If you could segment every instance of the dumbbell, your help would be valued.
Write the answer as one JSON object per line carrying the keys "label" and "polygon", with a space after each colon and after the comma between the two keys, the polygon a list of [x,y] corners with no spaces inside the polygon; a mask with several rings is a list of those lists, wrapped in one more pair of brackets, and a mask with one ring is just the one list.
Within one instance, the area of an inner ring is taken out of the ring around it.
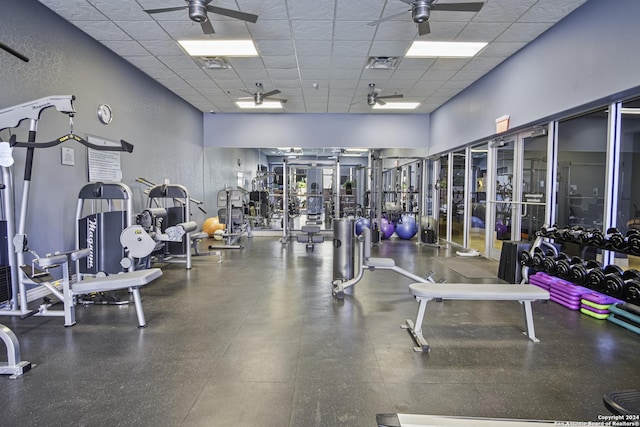
{"label": "dumbbell", "polygon": [[593,260],[589,260],[584,263],[572,265],[570,269],[570,281],[577,284],[586,284],[589,273],[594,270],[602,270],[602,264],[597,261]]}
{"label": "dumbbell", "polygon": [[590,229],[588,230],[584,230],[578,237],[578,244],[593,246],[597,247],[601,247],[603,243],[604,237],[600,229]]}
{"label": "dumbbell", "polygon": [[545,258],[545,254],[541,248],[537,247],[532,251],[534,252],[532,258],[532,267],[533,267],[537,270],[542,270],[542,266],[544,258]]}
{"label": "dumbbell", "polygon": [[605,288],[605,283],[607,276],[614,275],[621,276],[623,275],[623,271],[619,266],[615,265],[609,265],[601,269],[593,269],[588,273],[587,278],[586,286],[594,290],[599,292],[603,292]]}
{"label": "dumbbell", "polygon": [[574,256],[569,259],[563,259],[559,260],[556,264],[556,275],[561,278],[565,280],[571,280],[571,270],[572,266],[579,265],[583,265],[584,261],[581,257]]}
{"label": "dumbbell", "polygon": [[555,275],[557,270],[557,263],[563,260],[568,260],[569,258],[565,253],[561,253],[556,256],[553,256],[552,252],[548,251],[546,256],[544,258],[542,264],[542,268],[547,274],[551,275]]}
{"label": "dumbbell", "polygon": [[640,282],[636,280],[632,280],[632,281],[628,283],[623,292],[625,300],[630,303],[634,305],[640,305]]}
{"label": "dumbbell", "polygon": [[518,257],[518,258],[520,265],[524,266],[529,267],[533,266],[533,258],[531,255],[528,250],[524,250],[522,251],[521,251]]}
{"label": "dumbbell", "polygon": [[554,225],[550,227],[545,227],[543,226],[537,233],[537,235],[542,236],[540,237],[552,238],[557,230],[558,229],[557,225]]}
{"label": "dumbbell", "polygon": [[613,297],[621,299],[625,298],[625,290],[633,284],[637,287],[640,286],[640,271],[633,269],[625,271],[622,275],[614,274],[605,276],[605,286],[604,293]]}
{"label": "dumbbell", "polygon": [[627,244],[628,252],[634,255],[640,255],[640,230],[636,229],[631,229],[627,231],[625,239]]}
{"label": "dumbbell", "polygon": [[582,236],[585,232],[586,231],[584,227],[580,226],[574,226],[567,230],[564,235],[566,241],[574,242],[576,243],[580,243],[581,241]]}
{"label": "dumbbell", "polygon": [[604,237],[604,245],[606,249],[610,249],[623,252],[627,249],[627,243],[624,236],[620,232],[617,228],[609,228],[606,233]]}

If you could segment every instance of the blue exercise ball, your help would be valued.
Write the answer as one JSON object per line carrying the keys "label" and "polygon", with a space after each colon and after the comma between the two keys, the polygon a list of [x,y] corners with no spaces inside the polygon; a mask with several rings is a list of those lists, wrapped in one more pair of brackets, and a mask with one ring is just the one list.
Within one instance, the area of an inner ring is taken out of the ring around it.
{"label": "blue exercise ball", "polygon": [[368,218],[362,217],[355,221],[355,231],[356,235],[360,235],[363,231],[364,228],[370,228],[371,224],[370,220]]}
{"label": "blue exercise ball", "polygon": [[402,216],[398,222],[396,226],[395,231],[399,238],[406,240],[412,239],[416,235],[417,231],[417,225],[415,219],[411,216]]}
{"label": "blue exercise ball", "polygon": [[473,228],[479,228],[483,229],[485,228],[485,224],[483,220],[476,216],[472,216],[471,219],[471,224]]}

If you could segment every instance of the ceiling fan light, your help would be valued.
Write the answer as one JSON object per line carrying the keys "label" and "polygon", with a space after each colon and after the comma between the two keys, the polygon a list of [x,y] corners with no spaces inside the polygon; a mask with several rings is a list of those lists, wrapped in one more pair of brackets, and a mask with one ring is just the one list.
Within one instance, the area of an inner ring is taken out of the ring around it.
{"label": "ceiling fan light", "polygon": [[373,105],[372,109],[390,109],[407,110],[411,110],[416,108],[421,104],[418,102],[385,102],[385,104],[381,105],[377,103]]}
{"label": "ceiling fan light", "polygon": [[183,49],[191,56],[198,56],[217,57],[221,56],[230,57],[235,57],[258,56],[258,53],[252,40],[179,40],[178,42]]}
{"label": "ceiling fan light", "polygon": [[466,57],[472,57],[479,53],[487,44],[486,42],[455,42],[433,41],[414,41],[405,56],[408,57],[420,58],[439,57],[457,58]]}
{"label": "ceiling fan light", "polygon": [[253,101],[235,101],[237,107],[243,109],[282,109],[283,107],[281,102],[275,101],[264,101],[258,105]]}

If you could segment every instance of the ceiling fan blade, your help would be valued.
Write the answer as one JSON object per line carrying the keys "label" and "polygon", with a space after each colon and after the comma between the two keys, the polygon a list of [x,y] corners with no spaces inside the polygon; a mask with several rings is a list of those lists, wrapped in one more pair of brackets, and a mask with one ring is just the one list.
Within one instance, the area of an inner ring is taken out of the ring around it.
{"label": "ceiling fan blade", "polygon": [[243,12],[209,5],[206,7],[208,11],[214,13],[253,23],[257,23],[258,16],[256,15]]}
{"label": "ceiling fan blade", "polygon": [[376,98],[375,103],[377,103],[377,104],[382,106],[386,105],[386,102],[383,101],[378,98]]}
{"label": "ceiling fan blade", "polygon": [[265,93],[263,93],[263,97],[267,97],[281,93],[281,91],[276,89]]}
{"label": "ceiling fan blade", "polygon": [[396,94],[392,95],[378,96],[377,99],[386,99],[399,98],[403,98],[404,95],[402,94]]}
{"label": "ceiling fan blade", "polygon": [[425,21],[423,22],[418,24],[418,28],[419,34],[420,36],[425,35],[431,33],[429,21]]}
{"label": "ceiling fan blade", "polygon": [[469,2],[465,3],[438,3],[430,5],[430,9],[434,11],[449,11],[472,12],[477,12],[484,6],[484,2]]}
{"label": "ceiling fan blade", "polygon": [[202,29],[205,35],[206,34],[215,34],[215,32],[212,25],[210,20],[207,19],[206,21],[200,23]]}
{"label": "ceiling fan blade", "polygon": [[279,102],[284,104],[285,103],[289,100],[285,99],[277,98],[269,98],[269,100]]}
{"label": "ceiling fan blade", "polygon": [[0,49],[2,49],[16,57],[21,60],[25,62],[29,62],[29,58],[17,51],[8,46],[1,42],[0,43]]}
{"label": "ceiling fan blade", "polygon": [[400,13],[388,16],[378,20],[369,22],[368,21],[367,25],[374,26],[386,21],[391,20],[397,18],[401,16],[406,16],[407,11],[405,11]]}
{"label": "ceiling fan blade", "polygon": [[169,12],[181,10],[188,9],[188,6],[177,6],[179,7],[164,8],[154,9],[150,9],[142,10],[145,12],[149,14],[151,14]]}
{"label": "ceiling fan blade", "polygon": [[416,0],[399,0],[401,1],[408,4],[412,5],[415,1]]}

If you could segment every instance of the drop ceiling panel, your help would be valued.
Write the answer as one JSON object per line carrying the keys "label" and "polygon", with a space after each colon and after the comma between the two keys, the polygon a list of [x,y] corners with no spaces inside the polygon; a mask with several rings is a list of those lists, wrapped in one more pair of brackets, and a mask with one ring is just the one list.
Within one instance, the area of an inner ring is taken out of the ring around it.
{"label": "drop ceiling panel", "polygon": [[[250,23],[210,12],[209,17],[216,32],[212,35],[204,35],[200,24],[190,20],[187,9],[150,15],[142,10],[183,5],[183,0],[39,0],[45,5],[202,111],[240,112],[233,100],[256,90],[255,83],[262,82],[266,91],[277,87],[289,101],[281,111],[291,113],[316,112],[374,113],[365,101],[371,82],[385,93],[403,93],[406,99],[422,102],[414,111],[402,111],[398,114],[428,113],[474,82],[581,5],[587,0],[487,0],[479,13],[433,11],[430,20],[431,34],[418,37],[416,24],[411,19],[410,5],[400,0],[370,0],[363,2],[352,0],[212,0],[215,6],[259,15],[257,23]],[[253,39],[260,57],[226,58],[232,69],[204,69],[201,61],[190,58],[176,42],[183,39],[241,39]],[[456,41],[484,41],[490,43],[474,59],[403,58],[413,40]],[[395,70],[365,69],[369,56],[398,56]],[[400,13],[397,17],[372,26],[366,23]],[[441,3],[454,3],[462,0],[440,0]]]}

